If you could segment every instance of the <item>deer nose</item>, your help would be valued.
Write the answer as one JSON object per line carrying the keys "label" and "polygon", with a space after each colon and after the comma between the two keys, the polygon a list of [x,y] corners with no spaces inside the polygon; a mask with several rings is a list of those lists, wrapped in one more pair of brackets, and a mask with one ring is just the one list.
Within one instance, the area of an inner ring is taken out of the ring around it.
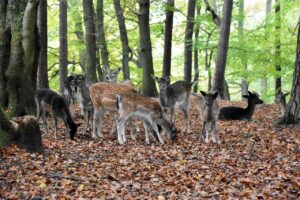
{"label": "deer nose", "polygon": [[110,78],[106,77],[106,81],[109,81],[109,79]]}

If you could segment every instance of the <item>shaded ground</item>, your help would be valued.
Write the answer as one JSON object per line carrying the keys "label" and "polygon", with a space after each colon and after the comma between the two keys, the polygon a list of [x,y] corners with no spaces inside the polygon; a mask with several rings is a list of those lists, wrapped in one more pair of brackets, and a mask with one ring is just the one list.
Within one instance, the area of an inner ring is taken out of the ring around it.
{"label": "shaded ground", "polygon": [[[0,156],[0,197],[9,199],[13,198],[22,199],[37,197],[57,199],[61,198],[70,199],[82,197],[86,198],[125,199],[135,198],[144,199],[152,198],[157,199],[197,199],[205,198],[226,199],[230,197],[234,198],[269,199],[300,199],[300,132],[287,128],[276,128],[273,124],[278,118],[279,107],[272,105],[263,105],[258,107],[252,121],[234,121],[218,122],[222,145],[207,144],[198,142],[198,134],[201,124],[197,119],[196,111],[192,108],[191,126],[194,133],[189,134],[180,133],[178,141],[173,145],[169,143],[162,145],[151,140],[151,145],[145,145],[143,133],[139,133],[137,141],[129,140],[131,135],[127,134],[128,142],[121,146],[110,133],[111,125],[110,116],[105,118],[105,125],[103,132],[105,138],[93,140],[81,127],[78,137],[73,141],[67,138],[64,127],[60,129],[58,141],[54,141],[53,130],[50,141],[44,134],[45,155],[30,154],[13,146],[3,149]],[[181,117],[178,117],[178,124],[183,121]],[[82,119],[76,118],[77,123]],[[223,106],[229,102],[222,102]],[[241,105],[245,103],[235,103]]]}

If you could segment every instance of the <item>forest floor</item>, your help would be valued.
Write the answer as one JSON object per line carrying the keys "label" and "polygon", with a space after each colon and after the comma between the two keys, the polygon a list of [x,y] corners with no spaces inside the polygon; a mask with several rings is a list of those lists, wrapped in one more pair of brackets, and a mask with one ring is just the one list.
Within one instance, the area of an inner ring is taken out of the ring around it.
{"label": "forest floor", "polygon": [[[43,135],[43,141],[45,148],[45,155],[31,154],[12,146],[0,150],[0,199],[27,199],[35,197],[40,197],[46,199],[76,199],[81,197],[86,198],[113,199],[211,199],[300,199],[300,132],[288,127],[278,127],[274,125],[279,117],[279,107],[275,105],[259,105],[256,110],[252,121],[218,121],[221,141],[221,145],[201,143],[198,142],[198,134],[201,124],[198,119],[196,110],[192,106],[191,113],[191,127],[193,132],[189,134],[179,133],[177,141],[173,144],[167,141],[162,145],[152,139],[150,145],[146,145],[143,132],[139,133],[136,141],[130,140],[130,135],[127,131],[127,144],[119,145],[115,136],[110,135],[111,125],[111,115],[106,116],[102,132],[104,135],[104,139],[92,139],[90,135],[84,131],[84,125],[80,127],[79,133],[73,142],[69,139],[61,122],[57,141],[55,141],[52,128],[50,132],[50,139]],[[182,115],[179,115],[177,123],[178,127],[182,127]],[[235,105],[245,106],[245,102],[236,102]],[[224,101],[220,105],[227,105],[233,103]],[[82,118],[77,117],[76,122],[83,122]],[[41,127],[43,132],[45,127]]]}

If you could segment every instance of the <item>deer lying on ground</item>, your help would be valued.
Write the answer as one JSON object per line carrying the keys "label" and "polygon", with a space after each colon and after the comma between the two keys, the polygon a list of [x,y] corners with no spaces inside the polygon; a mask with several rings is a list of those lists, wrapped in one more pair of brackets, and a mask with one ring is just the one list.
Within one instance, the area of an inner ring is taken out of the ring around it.
{"label": "deer lying on ground", "polygon": [[179,107],[182,112],[184,113],[185,121],[185,130],[190,133],[189,122],[189,98],[193,84],[197,82],[190,83],[186,81],[178,81],[172,84],[170,84],[170,79],[167,75],[167,77],[157,78],[159,77],[154,77],[154,79],[159,85],[159,100],[160,104],[164,110],[170,110],[171,112],[171,121],[175,124],[176,119],[175,118],[176,114],[175,111],[176,107]]}
{"label": "deer lying on ground", "polygon": [[280,105],[281,112],[281,116],[283,117],[285,113],[287,105],[286,100],[286,96],[290,95],[289,94],[289,92],[288,92],[284,94],[281,92],[277,95],[276,94],[275,102]]}
{"label": "deer lying on ground", "polygon": [[[200,116],[202,119],[202,129],[199,134],[199,142],[203,141],[202,140],[202,136],[204,135],[204,131],[206,133],[206,137],[205,142],[208,143],[209,141],[209,133],[213,134],[212,135],[212,141],[219,144],[221,143],[220,141],[218,132],[217,127],[217,121],[219,110],[219,108],[218,103],[216,99],[218,95],[218,93],[208,93],[208,94],[203,91],[200,91],[202,95],[203,96],[198,96],[199,95],[193,93],[192,95],[198,97],[199,102],[198,105]],[[210,128],[209,126],[210,123]]]}
{"label": "deer lying on ground", "polygon": [[256,93],[251,93],[249,90],[248,93],[250,95],[243,95],[243,97],[248,99],[248,105],[246,108],[236,107],[232,106],[226,107],[221,108],[219,114],[219,119],[224,120],[249,120],[251,119],[255,109],[255,106],[259,104],[261,104],[264,102],[258,97],[260,96]]}
{"label": "deer lying on ground", "polygon": [[74,139],[74,137],[77,131],[78,125],[73,120],[70,113],[68,106],[67,100],[63,97],[57,93],[51,90],[47,89],[38,89],[35,96],[35,99],[37,107],[37,121],[42,116],[46,131],[47,136],[48,132],[46,116],[47,113],[51,112],[52,116],[52,120],[54,125],[55,135],[55,141],[57,138],[57,116],[60,116],[63,120],[65,124],[67,131],[68,129],[70,139]]}
{"label": "deer lying on ground", "polygon": [[154,132],[155,136],[154,137],[158,139],[161,144],[163,144],[163,141],[160,135],[158,125],[163,127],[167,133],[169,135],[170,139],[174,141],[176,137],[176,133],[174,131],[174,127],[169,121],[165,119],[163,111],[158,102],[152,99],[144,97],[136,93],[129,93],[125,94],[117,95],[117,104],[119,115],[117,128],[118,132],[118,140],[120,144],[126,143],[125,130],[125,124],[127,120],[133,117],[137,117],[143,120],[145,129],[146,139],[146,143],[149,144],[149,132],[152,133]]}
{"label": "deer lying on ground", "polygon": [[[103,66],[103,71],[104,71],[106,75],[105,76],[105,81],[108,82],[113,83],[117,83],[118,74],[121,72],[121,67],[120,67],[117,69],[111,69],[106,66]],[[124,80],[119,83],[120,84],[121,84],[129,87],[135,89],[135,85],[129,80]]]}
{"label": "deer lying on ground", "polygon": [[89,88],[86,85],[86,80],[85,75],[78,75],[72,80],[71,85],[72,87],[77,88],[78,96],[80,104],[81,110],[84,116],[84,118],[86,129],[90,129],[89,128],[90,121],[92,124],[92,119],[94,111],[91,101],[89,92]]}
{"label": "deer lying on ground", "polygon": [[[93,105],[94,110],[93,127],[93,131],[92,135],[94,138],[98,136],[102,138],[101,129],[101,124],[102,118],[104,115],[106,111],[110,111],[117,112],[116,95],[124,93],[136,93],[136,91],[130,87],[114,83],[110,83],[102,82],[101,83],[97,83],[92,85],[89,89],[90,93],[90,97]],[[131,136],[133,140],[135,138],[134,134],[135,130],[133,126],[132,125],[130,126],[131,132]],[[113,133],[116,126],[114,124],[112,127],[111,133]],[[113,123],[115,123],[115,121],[113,118]],[[128,122],[131,123],[131,121]]]}

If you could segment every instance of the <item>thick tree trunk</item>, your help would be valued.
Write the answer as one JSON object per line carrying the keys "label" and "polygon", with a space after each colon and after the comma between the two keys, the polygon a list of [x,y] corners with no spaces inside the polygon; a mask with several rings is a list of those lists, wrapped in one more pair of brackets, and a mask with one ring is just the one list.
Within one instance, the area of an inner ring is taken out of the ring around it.
{"label": "thick tree trunk", "polygon": [[[265,33],[265,40],[268,40],[269,34],[269,29],[268,27],[270,23],[270,18],[269,13],[271,12],[272,4],[272,0],[267,0],[266,3],[266,14],[265,19],[266,23],[264,24],[266,24]],[[264,73],[262,79],[261,77],[260,87],[260,91],[263,96],[266,94],[267,86],[268,88],[268,82],[267,78],[263,78],[265,77],[265,75]]]}
{"label": "thick tree trunk", "polygon": [[293,83],[292,88],[290,93],[291,95],[284,117],[280,122],[280,123],[287,124],[300,124],[300,19],[299,17],[298,28],[297,43],[296,56],[294,73],[293,78]]}
{"label": "thick tree trunk", "polygon": [[[199,66],[198,59],[199,61],[198,56],[198,47],[197,47],[199,44],[199,35],[200,23],[197,23],[195,26],[195,36],[194,34],[195,39],[194,56],[194,81],[198,80],[199,78]],[[200,16],[200,11],[201,7],[199,6],[196,7],[197,16]],[[193,92],[196,93],[197,93],[198,89],[198,84],[196,84],[193,89]]]}
{"label": "thick tree trunk", "polygon": [[[9,0],[8,4],[7,15],[7,22],[10,27],[11,33],[11,45],[9,63],[8,68],[6,72],[7,84],[7,90],[9,93],[9,105],[12,109],[12,115],[16,116],[35,113],[34,89],[32,83],[32,75],[33,73],[24,67],[24,56],[22,42],[22,31],[23,13],[28,16],[28,13],[24,12],[26,3],[26,1]],[[32,26],[36,26],[36,24],[31,24]],[[38,73],[35,71],[35,75]]]}
{"label": "thick tree trunk", "polygon": [[87,80],[93,83],[97,82],[96,67],[96,40],[95,27],[94,12],[93,1],[91,0],[83,0],[83,7],[84,19],[86,31],[86,64],[85,69]]}
{"label": "thick tree trunk", "polygon": [[0,107],[6,107],[8,103],[8,97],[7,99],[8,94],[6,88],[6,81],[5,72],[7,68],[8,62],[7,58],[9,58],[9,40],[7,28],[6,23],[6,13],[8,0],[3,0],[1,1],[0,2],[0,98]]}
{"label": "thick tree trunk", "polygon": [[139,0],[139,14],[138,18],[139,24],[140,46],[140,58],[141,64],[143,68],[143,84],[141,89],[141,93],[146,96],[156,96],[157,92],[154,80],[151,76],[154,75],[153,65],[152,50],[150,32],[149,20],[150,0]]}
{"label": "thick tree trunk", "polygon": [[248,95],[248,91],[247,70],[247,54],[245,46],[244,35],[244,21],[245,17],[244,12],[244,0],[239,0],[239,9],[238,28],[238,35],[240,46],[241,46],[243,50],[241,51],[240,52],[241,66],[244,70],[244,74],[241,81],[241,87],[242,95]]}
{"label": "thick tree trunk", "polygon": [[281,57],[281,42],[280,38],[281,32],[281,25],[280,6],[280,0],[276,0],[275,15],[275,67],[276,71],[275,82],[275,91],[276,95],[281,94],[281,86],[282,88],[281,79],[281,63],[280,65]]}
{"label": "thick tree trunk", "polygon": [[233,0],[224,0],[223,11],[223,13],[221,21],[220,32],[218,50],[217,49],[216,66],[214,84],[214,91],[217,91],[222,99],[225,99],[228,95],[225,90],[224,85],[225,87],[225,72],[227,57],[228,47],[229,43],[230,29],[232,12]]}
{"label": "thick tree trunk", "polygon": [[174,0],[168,0],[165,6],[166,6],[165,10],[166,14],[165,26],[164,41],[164,46],[163,63],[163,67],[162,72],[163,70],[163,76],[170,76],[171,74],[171,66],[172,48],[172,36],[173,24],[173,20],[174,10],[173,12],[174,6]]}
{"label": "thick tree trunk", "polygon": [[38,122],[36,121],[35,117],[31,116],[26,116],[13,118],[11,121],[7,120],[3,113],[1,109],[0,110],[0,147],[6,146],[7,145],[11,143],[15,143],[16,144],[21,148],[27,149],[28,151],[33,152],[43,153],[44,152],[44,148],[42,143],[41,134],[41,133]]}
{"label": "thick tree trunk", "polygon": [[37,87],[40,88],[49,88],[48,73],[48,57],[47,52],[48,44],[47,37],[48,39],[47,32],[47,1],[41,0],[39,4],[38,15],[38,27],[39,31],[40,47],[39,64],[38,68],[37,81]]}
{"label": "thick tree trunk", "polygon": [[194,22],[195,10],[196,0],[189,0],[188,3],[188,9],[186,26],[185,33],[185,37],[184,56],[184,80],[188,81],[189,82],[191,81],[192,71],[192,48],[193,44],[192,42],[193,32]]}
{"label": "thick tree trunk", "polygon": [[64,83],[67,78],[68,74],[68,54],[67,35],[67,5],[67,0],[59,0],[59,35],[60,39],[59,58],[59,72],[60,86],[60,90],[61,94],[64,94],[65,86],[65,84]]}
{"label": "thick tree trunk", "polygon": [[[107,45],[105,34],[104,23],[104,9],[103,0],[98,0],[97,3],[97,18],[98,36],[98,43],[101,55],[101,58],[102,66],[106,66],[108,67],[110,66],[109,61],[109,54],[108,50]],[[102,74],[101,79],[102,82],[103,80],[103,73],[101,69]]]}
{"label": "thick tree trunk", "polygon": [[114,0],[114,5],[117,18],[119,25],[120,37],[122,44],[122,60],[123,78],[126,79],[130,79],[130,74],[128,62],[129,62],[129,55],[130,49],[129,49],[127,32],[124,15],[123,16],[123,11],[121,7],[120,0]]}

